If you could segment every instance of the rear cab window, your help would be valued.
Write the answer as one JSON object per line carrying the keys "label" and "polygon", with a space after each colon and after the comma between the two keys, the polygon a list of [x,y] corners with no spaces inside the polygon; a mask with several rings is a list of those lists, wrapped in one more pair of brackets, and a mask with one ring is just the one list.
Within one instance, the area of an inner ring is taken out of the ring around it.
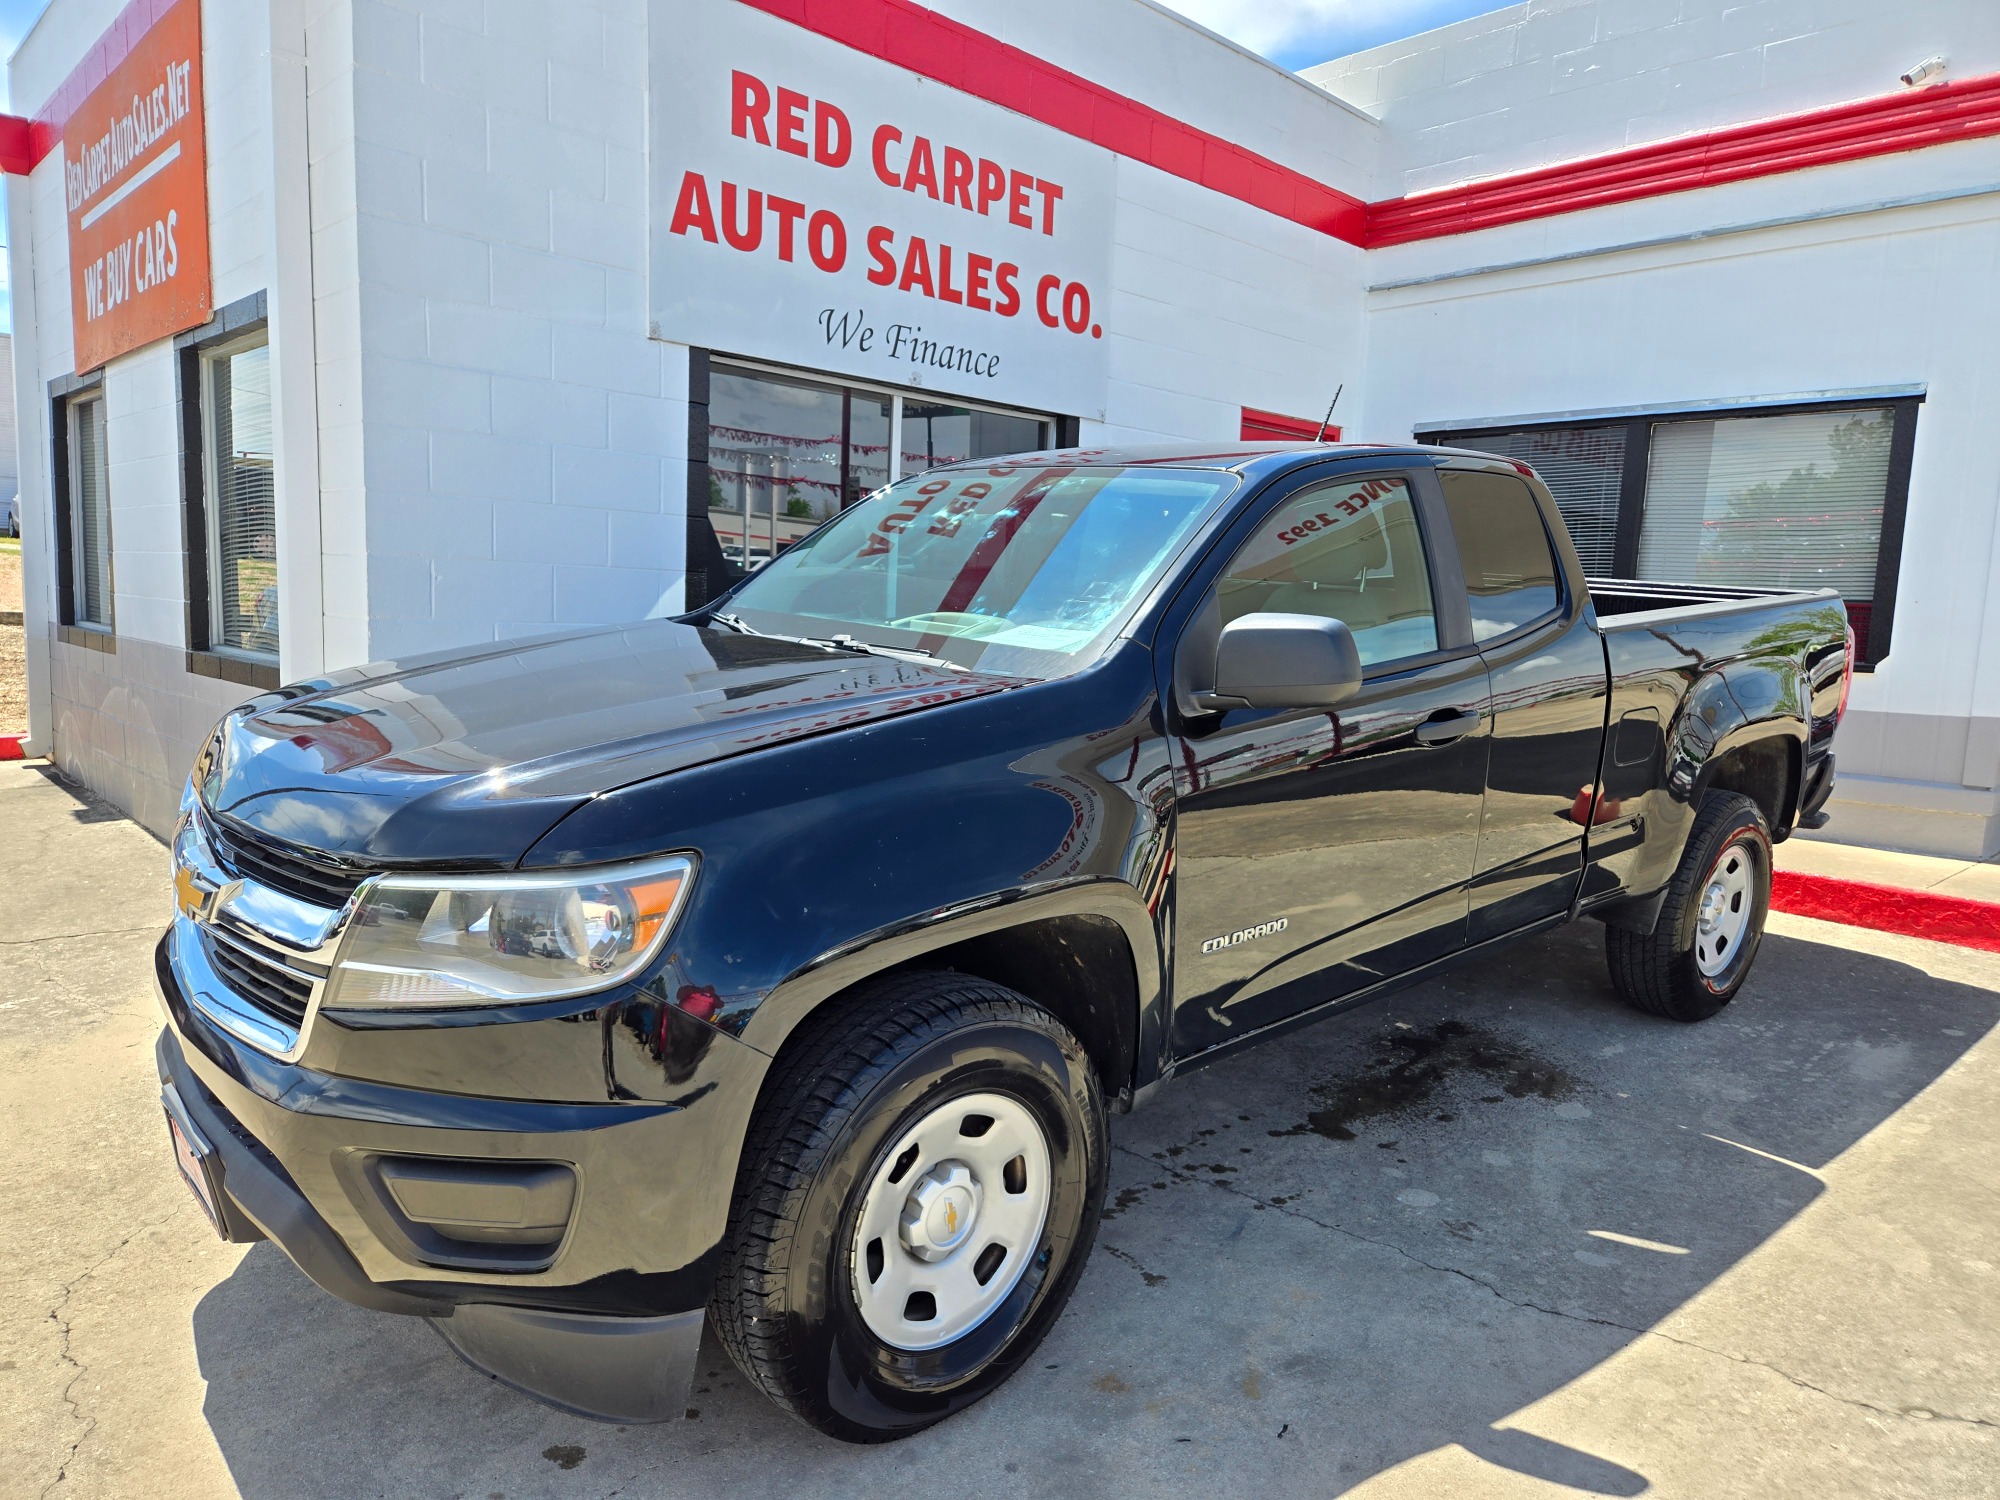
{"label": "rear cab window", "polygon": [[1440,468],[1438,473],[1470,600],[1474,643],[1483,644],[1554,616],[1563,603],[1562,573],[1535,496],[1523,479],[1505,474]]}

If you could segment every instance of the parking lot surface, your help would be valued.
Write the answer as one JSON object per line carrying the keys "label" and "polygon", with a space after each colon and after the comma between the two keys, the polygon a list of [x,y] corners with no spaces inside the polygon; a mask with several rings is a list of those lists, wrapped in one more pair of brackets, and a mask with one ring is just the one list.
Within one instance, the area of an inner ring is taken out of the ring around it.
{"label": "parking lot surface", "polygon": [[1993,1496],[2000,1480],[2000,956],[1777,916],[1747,990],[1715,1021],[1685,1028],[1627,1012],[1609,993],[1596,928],[1583,924],[1184,1078],[1113,1129],[1112,1201],[1077,1299],[1027,1371],[983,1405],[911,1441],[872,1450],[836,1445],[776,1415],[708,1345],[689,1420],[647,1429],[599,1425],[540,1406],[468,1370],[423,1323],[357,1311],[318,1291],[272,1247],[219,1244],[169,1163],[153,1071],[149,952],[168,911],[163,850],[146,833],[32,766],[0,766],[0,1465],[0,1495],[183,1497],[846,1495],[1257,1496]]}

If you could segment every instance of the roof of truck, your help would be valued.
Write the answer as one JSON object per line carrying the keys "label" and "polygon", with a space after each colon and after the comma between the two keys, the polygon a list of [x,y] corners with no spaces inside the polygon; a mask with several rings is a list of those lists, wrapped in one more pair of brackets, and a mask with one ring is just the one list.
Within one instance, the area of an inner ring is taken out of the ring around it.
{"label": "roof of truck", "polygon": [[1061,467],[1131,465],[1239,470],[1265,460],[1284,457],[1319,458],[1405,453],[1436,457],[1439,449],[1414,444],[1334,443],[1176,442],[1138,445],[1072,448],[974,459],[940,468],[981,467],[1000,465],[1031,467]]}

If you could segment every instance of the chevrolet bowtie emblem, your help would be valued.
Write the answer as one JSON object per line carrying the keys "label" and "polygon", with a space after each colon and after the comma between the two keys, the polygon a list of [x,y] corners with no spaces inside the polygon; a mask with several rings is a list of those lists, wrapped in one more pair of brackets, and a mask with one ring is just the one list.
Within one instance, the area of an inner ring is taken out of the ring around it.
{"label": "chevrolet bowtie emblem", "polygon": [[216,893],[215,889],[201,882],[192,868],[183,864],[175,867],[173,882],[176,904],[181,914],[195,921],[205,920]]}

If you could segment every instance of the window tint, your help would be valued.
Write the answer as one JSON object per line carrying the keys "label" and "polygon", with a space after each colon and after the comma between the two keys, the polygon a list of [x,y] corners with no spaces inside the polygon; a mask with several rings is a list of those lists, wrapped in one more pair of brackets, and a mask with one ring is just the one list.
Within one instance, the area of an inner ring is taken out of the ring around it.
{"label": "window tint", "polygon": [[971,409],[906,397],[903,401],[903,473],[913,473],[942,464],[977,458],[1035,451],[1050,446],[1049,424],[1039,418]]}
{"label": "window tint", "polygon": [[[717,370],[711,377],[708,438],[709,518],[727,561],[739,568],[756,569],[840,510],[843,478],[843,391],[806,382]],[[887,420],[877,422],[885,451]]]}
{"label": "window tint", "polygon": [[1582,428],[1546,428],[1507,433],[1489,433],[1451,439],[1451,445],[1525,461],[1546,484],[1557,504],[1586,577],[1617,577],[1616,551],[1628,432],[1625,424]]}
{"label": "window tint", "polygon": [[1408,485],[1401,477],[1351,478],[1310,488],[1278,508],[1240,552],[1218,587],[1223,624],[1253,612],[1295,613],[1340,619],[1353,633],[1364,667],[1436,650],[1438,641],[1427,566]]}
{"label": "window tint", "polygon": [[1874,585],[1885,554],[1901,542],[1901,501],[1907,489],[1917,401],[1778,413],[1746,411],[1730,415],[1635,417],[1591,426],[1433,430],[1426,440],[1525,461],[1550,488],[1586,576],[1754,587],[1838,588],[1857,635],[1860,667],[1868,668],[1889,645],[1890,622],[1875,641]]}
{"label": "window tint", "polygon": [[1469,592],[1475,642],[1493,639],[1553,612],[1560,603],[1559,569],[1534,497],[1523,480],[1502,474],[1442,470],[1440,477]]}
{"label": "window tint", "polygon": [[74,623],[109,629],[112,623],[111,540],[105,407],[102,395],[73,400],[68,408],[70,540]]}
{"label": "window tint", "polygon": [[1894,411],[1880,408],[1734,419],[1662,422],[1653,426],[1638,559],[1640,577],[1706,584],[1839,590],[1862,641],[1868,636],[1889,480]]}
{"label": "window tint", "polygon": [[[715,364],[711,369],[707,432],[708,519],[725,565],[725,576],[709,581],[719,586],[769,563],[823,522],[899,477],[970,459],[1049,447],[1052,423],[1036,415],[1003,413]],[[901,463],[892,463],[891,449],[900,426]]]}
{"label": "window tint", "polygon": [[210,546],[210,645],[254,654],[274,656],[278,648],[278,594],[269,345],[259,344],[205,357],[208,512],[205,522]]}

